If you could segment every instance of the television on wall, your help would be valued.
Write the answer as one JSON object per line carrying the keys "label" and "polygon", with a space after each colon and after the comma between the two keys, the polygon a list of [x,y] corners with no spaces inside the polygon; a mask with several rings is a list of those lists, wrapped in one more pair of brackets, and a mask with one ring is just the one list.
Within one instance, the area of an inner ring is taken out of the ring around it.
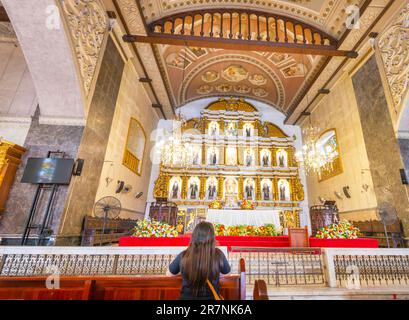
{"label": "television on wall", "polygon": [[21,182],[23,183],[40,184],[57,184],[66,185],[70,183],[74,165],[74,159],[56,158],[29,158],[26,165]]}

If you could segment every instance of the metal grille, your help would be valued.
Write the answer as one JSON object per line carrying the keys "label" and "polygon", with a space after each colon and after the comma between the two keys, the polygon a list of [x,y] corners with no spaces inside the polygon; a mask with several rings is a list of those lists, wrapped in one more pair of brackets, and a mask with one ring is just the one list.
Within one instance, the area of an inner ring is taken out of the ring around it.
{"label": "metal grille", "polygon": [[409,255],[334,255],[334,265],[337,282],[341,285],[347,285],[345,284],[364,286],[402,285],[409,285]]}
{"label": "metal grille", "polygon": [[325,283],[323,271],[323,265],[321,255],[321,250],[317,248],[252,248],[233,247],[233,251],[240,250],[239,252],[230,252],[229,259],[234,273],[238,272],[238,263],[241,258],[244,258],[246,262],[246,283],[253,285],[256,279],[263,279],[269,285],[281,286],[292,285],[321,285]]}
{"label": "metal grille", "polygon": [[60,275],[155,275],[164,274],[175,255],[167,254],[149,254],[127,255],[99,255],[77,254],[6,254],[1,257],[0,272],[0,276],[36,276],[47,275],[58,271]]}

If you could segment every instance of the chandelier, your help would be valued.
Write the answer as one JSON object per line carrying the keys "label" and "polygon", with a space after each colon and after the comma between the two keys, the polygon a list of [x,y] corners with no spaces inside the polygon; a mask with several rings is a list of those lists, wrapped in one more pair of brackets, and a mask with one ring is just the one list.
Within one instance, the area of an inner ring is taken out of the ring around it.
{"label": "chandelier", "polygon": [[179,113],[172,122],[172,126],[171,133],[167,135],[162,143],[161,154],[161,161],[162,165],[169,167],[177,167],[186,169],[192,164],[193,160],[193,155],[192,148],[189,142],[184,139],[182,132],[182,127],[186,124],[186,120],[183,115]]}
{"label": "chandelier", "polygon": [[337,153],[331,150],[325,148],[317,141],[317,137],[320,131],[321,131],[319,127],[313,127],[310,122],[309,127],[307,127],[302,130],[304,143],[300,151],[296,152],[295,157],[300,166],[304,169],[307,174],[315,173],[319,173],[323,170],[328,170],[332,169],[333,161],[337,157]]}

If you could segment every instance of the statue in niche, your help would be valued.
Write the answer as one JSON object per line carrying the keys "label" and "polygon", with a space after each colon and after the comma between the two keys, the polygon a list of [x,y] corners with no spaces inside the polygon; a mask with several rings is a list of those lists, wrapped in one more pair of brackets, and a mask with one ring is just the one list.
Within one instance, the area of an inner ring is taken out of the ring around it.
{"label": "statue in niche", "polygon": [[172,199],[174,199],[178,198],[178,196],[179,186],[177,182],[176,181],[173,183],[172,190]]}
{"label": "statue in niche", "polygon": [[262,160],[263,165],[264,167],[268,166],[269,161],[269,157],[268,157],[267,153],[264,153]]}
{"label": "statue in niche", "polygon": [[217,156],[215,150],[212,150],[212,152],[210,156],[210,162],[212,165],[216,165],[217,163]]}
{"label": "statue in niche", "polygon": [[247,200],[252,200],[253,198],[253,193],[254,189],[252,184],[248,181],[246,186],[245,189],[245,195]]}
{"label": "statue in niche", "polygon": [[208,187],[208,199],[214,199],[216,194],[216,187],[214,181],[215,180],[211,180]]}
{"label": "statue in niche", "polygon": [[264,200],[270,200],[270,189],[267,183],[264,183],[263,186],[262,190],[263,192],[263,196]]}
{"label": "statue in niche", "polygon": [[279,166],[282,167],[286,166],[284,164],[284,159],[285,161],[283,153],[280,153],[278,157],[279,162]]}
{"label": "statue in niche", "polygon": [[226,187],[226,194],[234,194],[235,190],[235,186],[233,181],[232,180],[228,180]]}
{"label": "statue in niche", "polygon": [[251,166],[252,162],[252,156],[250,152],[251,151],[247,151],[246,155],[246,159],[245,163],[246,161],[246,166]]}
{"label": "statue in niche", "polygon": [[195,165],[199,164],[198,163],[199,153],[197,150],[194,150],[193,157],[193,161],[191,162]]}
{"label": "statue in niche", "polygon": [[279,190],[279,198],[281,201],[285,201],[287,200],[286,191],[286,187],[284,183],[282,183],[284,182],[280,183]]}
{"label": "statue in niche", "polygon": [[198,186],[195,180],[190,186],[190,199],[196,199],[197,194],[198,190]]}
{"label": "statue in niche", "polygon": [[211,136],[216,136],[217,134],[217,125],[218,124],[214,123],[211,125],[211,129],[210,132]]}
{"label": "statue in niche", "polygon": [[251,128],[250,127],[246,127],[246,137],[251,137]]}
{"label": "statue in niche", "polygon": [[235,124],[232,122],[231,121],[228,125],[226,132],[226,135],[229,136],[234,136],[235,134]]}

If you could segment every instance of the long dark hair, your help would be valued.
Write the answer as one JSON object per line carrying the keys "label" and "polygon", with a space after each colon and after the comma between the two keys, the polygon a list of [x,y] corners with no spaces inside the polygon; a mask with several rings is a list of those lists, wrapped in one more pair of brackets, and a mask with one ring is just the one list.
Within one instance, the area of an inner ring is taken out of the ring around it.
{"label": "long dark hair", "polygon": [[188,285],[192,293],[192,295],[196,297],[204,293],[206,286],[206,280],[214,281],[220,273],[222,258],[221,251],[216,248],[216,244],[214,228],[211,223],[202,221],[196,226],[192,234],[189,246],[182,256],[181,269],[187,279]]}

